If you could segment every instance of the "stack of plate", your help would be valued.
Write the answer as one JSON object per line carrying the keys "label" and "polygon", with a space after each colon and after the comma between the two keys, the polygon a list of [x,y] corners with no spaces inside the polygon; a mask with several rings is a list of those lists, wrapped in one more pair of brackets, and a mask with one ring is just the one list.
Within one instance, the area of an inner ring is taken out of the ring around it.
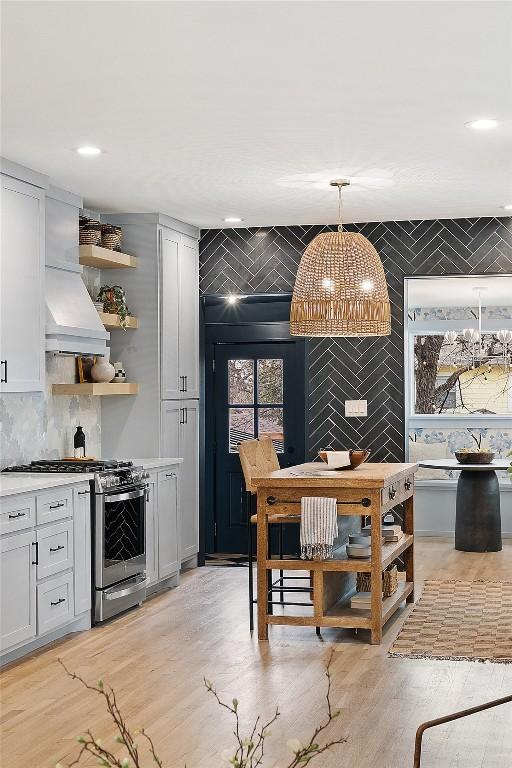
{"label": "stack of plate", "polygon": [[360,558],[365,559],[371,556],[371,538],[369,533],[366,534],[362,533],[356,534],[349,534],[349,541],[346,546],[346,550],[348,558]]}

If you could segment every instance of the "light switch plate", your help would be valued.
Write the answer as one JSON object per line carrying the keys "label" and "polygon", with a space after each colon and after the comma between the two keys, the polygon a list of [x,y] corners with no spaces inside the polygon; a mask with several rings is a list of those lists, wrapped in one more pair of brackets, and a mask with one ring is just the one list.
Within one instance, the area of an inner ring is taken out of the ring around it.
{"label": "light switch plate", "polygon": [[345,417],[367,417],[367,400],[345,400]]}

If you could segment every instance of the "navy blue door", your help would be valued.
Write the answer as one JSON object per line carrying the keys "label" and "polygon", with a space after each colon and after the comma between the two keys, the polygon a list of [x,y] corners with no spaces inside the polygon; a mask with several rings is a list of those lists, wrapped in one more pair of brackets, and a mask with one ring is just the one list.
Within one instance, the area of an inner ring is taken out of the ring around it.
{"label": "navy blue door", "polygon": [[[242,441],[267,435],[272,438],[281,467],[304,462],[305,427],[304,398],[304,354],[302,346],[293,341],[276,342],[215,344],[214,356],[215,462],[215,519],[216,525],[215,548],[218,553],[244,553],[247,548],[247,531],[244,507],[242,503],[244,484],[237,448]],[[285,551],[296,552],[298,544],[297,533],[294,526],[286,526]]]}

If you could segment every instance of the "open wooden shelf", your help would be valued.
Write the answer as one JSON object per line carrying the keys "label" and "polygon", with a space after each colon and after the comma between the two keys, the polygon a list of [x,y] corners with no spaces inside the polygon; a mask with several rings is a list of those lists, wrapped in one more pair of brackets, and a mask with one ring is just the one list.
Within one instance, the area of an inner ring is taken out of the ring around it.
{"label": "open wooden shelf", "polygon": [[[320,561],[307,561],[299,559],[285,559],[281,560],[269,559],[265,562],[267,569],[273,569],[315,571],[337,571],[360,572],[371,572],[371,559],[349,558],[346,554],[345,546],[336,550],[332,559]],[[405,534],[403,538],[398,542],[389,543],[382,546],[382,570],[386,569],[395,559],[413,544],[413,535]]]}
{"label": "open wooden shelf", "polygon": [[[413,591],[413,582],[399,581],[397,589],[394,594],[382,599],[382,624],[385,624],[391,616]],[[352,622],[355,618],[366,619],[368,626],[371,619],[371,609],[350,608],[350,599],[356,593],[352,593],[349,597],[340,602],[335,604],[326,611],[326,617],[346,618]],[[354,626],[352,623],[347,626]]]}
{"label": "open wooden shelf", "polygon": [[96,383],[52,384],[52,393],[55,395],[91,395],[95,396],[118,395],[136,395],[139,390],[139,385],[135,383],[119,382],[121,383]]}
{"label": "open wooden shelf", "polygon": [[93,267],[100,269],[108,269],[133,268],[137,267],[137,257],[107,249],[99,246],[87,245],[81,245],[79,248],[79,262],[81,265]]}
{"label": "open wooden shelf", "polygon": [[[109,329],[122,328],[120,315],[112,313],[98,312],[99,317],[105,328]],[[137,329],[139,326],[139,321],[137,317],[131,316],[126,317],[126,329]]]}

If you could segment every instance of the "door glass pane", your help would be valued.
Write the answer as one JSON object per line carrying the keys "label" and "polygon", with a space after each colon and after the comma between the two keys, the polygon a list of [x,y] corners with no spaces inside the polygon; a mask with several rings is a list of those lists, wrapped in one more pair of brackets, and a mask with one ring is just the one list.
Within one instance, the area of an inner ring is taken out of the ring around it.
{"label": "door glass pane", "polygon": [[228,361],[228,365],[229,404],[246,404],[254,402],[254,360],[232,359]]}
{"label": "door glass pane", "polygon": [[275,448],[277,453],[283,453],[284,449],[283,418],[283,408],[258,408],[258,438],[266,435],[271,437],[274,443]]}
{"label": "door glass pane", "polygon": [[229,453],[237,453],[237,447],[240,442],[250,439],[254,439],[254,408],[229,408]]}
{"label": "door glass pane", "polygon": [[260,359],[257,361],[258,383],[258,403],[277,404],[283,402],[283,359]]}

